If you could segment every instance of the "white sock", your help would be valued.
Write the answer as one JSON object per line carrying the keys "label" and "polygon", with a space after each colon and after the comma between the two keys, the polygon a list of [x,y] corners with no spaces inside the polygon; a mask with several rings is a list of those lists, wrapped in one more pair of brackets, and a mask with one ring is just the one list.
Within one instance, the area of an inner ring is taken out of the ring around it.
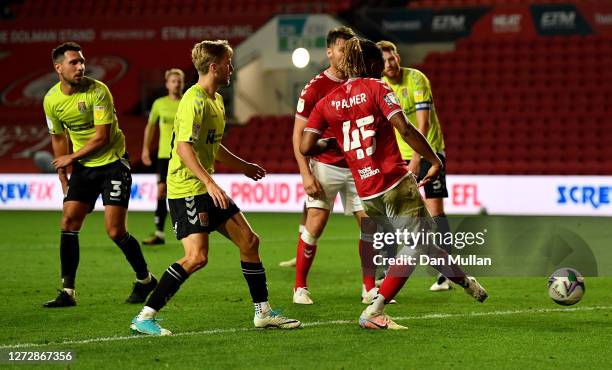
{"label": "white sock", "polygon": [[64,291],[69,295],[74,298],[75,296],[75,290],[70,288],[63,288],[63,292]]}
{"label": "white sock", "polygon": [[266,316],[269,311],[271,311],[270,303],[267,301],[264,302],[254,303],[255,313],[256,316],[262,317]]}
{"label": "white sock", "polygon": [[140,313],[139,314],[137,320],[145,320],[154,318],[157,313],[158,312],[154,309],[148,306],[144,306]]}
{"label": "white sock", "polygon": [[366,312],[369,314],[379,314],[383,312],[385,307],[385,297],[380,294],[377,294],[377,295],[373,300],[371,304],[366,308]]}
{"label": "white sock", "polygon": [[150,272],[147,277],[147,278],[141,280],[137,279],[135,280],[139,283],[143,284],[147,284],[151,282],[152,278],[152,276]]}
{"label": "white sock", "polygon": [[156,230],[154,234],[158,237],[162,239],[165,239],[165,233],[162,231]]}

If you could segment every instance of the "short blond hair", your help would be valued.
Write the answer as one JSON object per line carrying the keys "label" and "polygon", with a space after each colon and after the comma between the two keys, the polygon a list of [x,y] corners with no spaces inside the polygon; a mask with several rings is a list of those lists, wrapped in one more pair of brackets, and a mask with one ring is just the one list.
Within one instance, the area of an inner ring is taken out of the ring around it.
{"label": "short blond hair", "polygon": [[380,41],[375,44],[384,52],[390,52],[393,54],[398,55],[398,51],[397,47],[393,42],[385,40]]}
{"label": "short blond hair", "polygon": [[218,63],[227,53],[231,57],[233,54],[233,50],[227,40],[218,40],[214,41],[210,40],[205,40],[195,45],[192,50],[192,60],[196,70],[200,73],[207,74],[211,63]]}
{"label": "short blond hair", "polygon": [[185,76],[184,72],[180,69],[178,68],[172,68],[170,69],[165,71],[165,79],[167,82],[171,75],[176,75],[183,80],[184,80]]}

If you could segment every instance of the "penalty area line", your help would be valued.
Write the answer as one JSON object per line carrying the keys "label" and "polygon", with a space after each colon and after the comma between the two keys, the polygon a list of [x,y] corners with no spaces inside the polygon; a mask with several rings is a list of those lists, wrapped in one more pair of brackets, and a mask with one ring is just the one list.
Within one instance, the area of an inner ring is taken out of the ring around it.
{"label": "penalty area line", "polygon": [[[612,310],[612,306],[588,306],[584,307],[552,308],[548,309],[513,310],[501,311],[476,312],[451,314],[441,313],[410,316],[391,317],[395,320],[399,321],[422,320],[448,318],[471,317],[498,316],[528,314],[535,314],[561,312],[580,312],[602,310]],[[86,344],[145,339],[150,339],[155,337],[143,335],[133,335],[129,336],[121,336],[90,338],[89,339],[60,341],[56,342],[7,344],[0,345],[0,349],[8,349],[31,348],[54,346],[81,345]],[[207,335],[230,333],[248,332],[262,330],[257,328],[229,328],[225,329],[213,329],[209,330],[185,332],[172,334],[170,337],[177,337]],[[357,325],[358,319],[353,320],[338,320],[303,323],[303,327],[314,327],[332,325],[344,325],[353,324]]]}

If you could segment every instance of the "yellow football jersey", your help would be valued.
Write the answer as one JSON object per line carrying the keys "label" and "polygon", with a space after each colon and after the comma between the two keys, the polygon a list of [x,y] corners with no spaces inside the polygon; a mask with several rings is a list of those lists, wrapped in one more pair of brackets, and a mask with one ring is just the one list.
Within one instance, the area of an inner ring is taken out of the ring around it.
{"label": "yellow football jersey", "polygon": [[[416,114],[417,110],[427,110],[430,112],[429,119],[429,129],[426,139],[436,153],[443,152],[445,148],[441,127],[435,109],[430,83],[426,76],[421,72],[412,68],[401,68],[402,72],[402,79],[399,84],[395,84],[385,76],[383,79],[393,90],[400,100],[400,104],[411,123],[418,129],[418,124]],[[411,160],[413,153],[412,148],[404,141],[396,130],[396,137],[403,160]]]}
{"label": "yellow football jersey", "polygon": [[154,100],[148,120],[148,125],[154,125],[159,123],[159,137],[158,158],[170,158],[173,127],[175,116],[179,105],[180,99],[176,100],[169,97],[171,96],[166,96]]}
{"label": "yellow football jersey", "polygon": [[121,158],[125,153],[125,138],[119,127],[112,96],[108,88],[104,83],[84,76],[81,90],[71,95],[66,95],[61,91],[59,82],[48,91],[44,98],[43,105],[49,132],[53,134],[60,134],[67,130],[75,152],[82,148],[95,134],[95,125],[111,124],[109,144],[87,157],[79,159],[80,164],[89,167],[96,167],[111,163]]}
{"label": "yellow football jersey", "polygon": [[184,198],[206,193],[206,187],[184,164],[176,153],[177,142],[188,142],[192,144],[198,159],[206,171],[212,174],[214,170],[214,164],[216,155],[222,140],[225,124],[225,113],[223,100],[220,94],[216,92],[214,98],[209,97],[200,85],[196,84],[187,90],[180,102],[174,122],[171,157],[169,163],[167,182],[168,199]]}

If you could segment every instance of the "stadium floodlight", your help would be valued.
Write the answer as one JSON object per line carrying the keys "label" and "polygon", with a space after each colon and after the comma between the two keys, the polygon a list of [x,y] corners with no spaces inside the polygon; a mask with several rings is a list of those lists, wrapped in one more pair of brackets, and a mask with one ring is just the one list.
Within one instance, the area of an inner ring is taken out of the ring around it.
{"label": "stadium floodlight", "polygon": [[294,65],[298,68],[302,68],[306,67],[309,63],[310,59],[310,55],[308,50],[300,47],[300,48],[295,49],[292,54],[292,61]]}

